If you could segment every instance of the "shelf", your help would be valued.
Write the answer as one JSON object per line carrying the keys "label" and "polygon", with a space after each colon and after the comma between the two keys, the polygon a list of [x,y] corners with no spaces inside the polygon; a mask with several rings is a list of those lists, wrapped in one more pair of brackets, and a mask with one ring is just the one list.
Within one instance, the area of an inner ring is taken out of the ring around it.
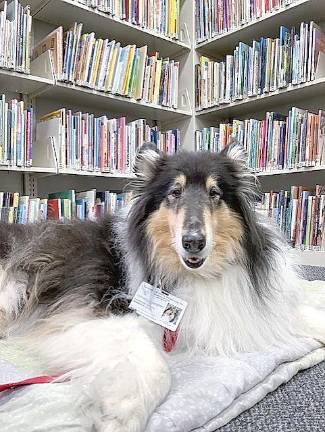
{"label": "shelf", "polygon": [[9,172],[28,173],[41,173],[56,174],[56,170],[54,168],[36,167],[20,167],[4,166],[0,166],[0,171],[3,172]]}
{"label": "shelf", "polygon": [[138,118],[144,117],[160,121],[177,120],[183,118],[191,117],[191,112],[184,110],[165,107],[159,105],[146,103],[122,96],[106,93],[83,87],[52,80],[37,76],[24,74],[8,70],[0,69],[0,92],[9,91],[48,99],[59,100],[62,104],[71,103],[72,99],[74,104],[78,104],[86,106],[91,106],[95,109],[124,114],[133,115]]}
{"label": "shelf", "polygon": [[150,49],[159,51],[161,56],[174,56],[182,52],[190,51],[190,46],[181,41],[172,39],[150,30],[145,29],[95,9],[79,3],[74,0],[25,0],[21,2],[26,5],[29,4],[34,18],[57,26],[62,25],[67,28],[75,22],[80,22],[84,24],[84,32],[95,31],[97,36],[106,37],[110,39],[115,39],[126,44],[148,45]]}
{"label": "shelf", "polygon": [[82,171],[70,169],[60,169],[58,172],[55,168],[41,167],[20,167],[4,166],[0,166],[0,172],[28,173],[33,174],[42,174],[59,175],[71,175],[83,177],[83,176],[90,177],[111,178],[125,180],[130,180],[136,177],[131,173],[122,174],[124,173],[108,173],[96,172]]}
{"label": "shelf", "polygon": [[325,174],[325,166],[313,166],[311,167],[305,167],[289,169],[280,169],[268,171],[255,172],[256,177],[267,177],[271,176],[288,175],[307,173],[318,171],[324,171]]}
{"label": "shelf", "polygon": [[40,91],[47,86],[53,85],[53,81],[49,79],[38,77],[17,72],[10,70],[0,69],[0,92],[9,91],[28,95],[29,94],[35,93]]}
{"label": "shelf", "polygon": [[303,21],[307,22],[313,20],[320,21],[325,18],[325,9],[324,0],[300,0],[284,8],[272,12],[265,16],[247,24],[235,30],[230,31],[205,41],[197,43],[196,48],[202,53],[215,57],[229,53],[237,46],[239,41],[248,43],[261,37],[273,37],[278,36],[280,25],[287,26],[293,26],[299,24]]}
{"label": "shelf", "polygon": [[276,105],[292,105],[297,106],[300,100],[306,99],[310,99],[313,97],[318,97],[325,93],[325,77],[316,80],[301,84],[295,85],[290,85],[289,87],[277,90],[273,92],[251,97],[227,104],[224,104],[196,111],[196,115],[200,118],[204,118],[210,120],[232,117],[259,111],[270,110]]}
{"label": "shelf", "polygon": [[172,120],[183,118],[190,117],[191,113],[184,110],[164,107],[159,105],[142,103],[130,98],[125,97],[102,92],[74,85],[61,82],[57,82],[56,85],[47,87],[46,90],[38,97],[49,99],[58,100],[62,103],[62,107],[67,102],[73,101],[73,105],[80,105],[90,107],[94,109],[124,114],[132,114],[139,118],[148,118],[161,121]]}
{"label": "shelf", "polygon": [[293,257],[295,264],[300,265],[307,265],[325,267],[325,251],[312,251],[306,250],[302,251],[297,249],[293,249]]}
{"label": "shelf", "polygon": [[81,176],[94,177],[107,178],[111,178],[125,180],[130,180],[135,178],[134,174],[111,173],[93,172],[83,171],[79,171],[71,169],[60,169],[58,174],[61,175],[72,175]]}

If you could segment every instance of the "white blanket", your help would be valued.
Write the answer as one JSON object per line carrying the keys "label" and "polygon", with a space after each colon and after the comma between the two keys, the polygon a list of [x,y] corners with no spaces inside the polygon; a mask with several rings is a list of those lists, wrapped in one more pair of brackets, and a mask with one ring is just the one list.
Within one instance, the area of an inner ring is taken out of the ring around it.
{"label": "white blanket", "polygon": [[[300,370],[311,367],[325,359],[325,348],[317,341],[310,339],[299,339],[294,346],[271,349],[267,352],[259,352],[237,355],[230,358],[222,356],[213,358],[203,357],[189,358],[183,355],[171,356],[170,361],[172,376],[172,389],[166,400],[155,412],[147,425],[146,432],[163,432],[214,431],[260,401],[264,396],[292,378]],[[38,384],[0,393],[0,418],[1,432],[69,431],[87,432],[94,431],[90,420],[77,403],[80,398],[79,390],[68,384]],[[38,359],[27,359],[21,351],[9,349],[4,342],[0,346],[0,383],[27,378],[41,370]],[[315,283],[310,286],[316,287]]]}

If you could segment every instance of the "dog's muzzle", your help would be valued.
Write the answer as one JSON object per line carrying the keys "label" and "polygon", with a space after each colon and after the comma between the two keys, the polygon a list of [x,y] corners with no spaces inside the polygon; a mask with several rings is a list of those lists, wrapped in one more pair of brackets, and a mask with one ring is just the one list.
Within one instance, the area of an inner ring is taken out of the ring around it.
{"label": "dog's muzzle", "polygon": [[196,269],[202,266],[205,260],[205,258],[199,255],[204,249],[206,245],[206,239],[204,235],[198,231],[187,233],[182,236],[182,244],[183,248],[186,253],[186,256],[182,258],[184,262],[187,267],[192,269]]}

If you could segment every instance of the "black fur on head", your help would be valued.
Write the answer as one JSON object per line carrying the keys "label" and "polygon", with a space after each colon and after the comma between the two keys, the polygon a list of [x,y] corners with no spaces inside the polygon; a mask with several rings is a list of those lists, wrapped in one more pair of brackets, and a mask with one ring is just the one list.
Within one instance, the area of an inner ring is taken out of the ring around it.
{"label": "black fur on head", "polygon": [[240,239],[240,243],[244,252],[240,259],[246,268],[253,285],[260,295],[261,288],[270,268],[273,264],[274,251],[276,247],[272,240],[272,235],[258,223],[254,208],[254,201],[256,197],[255,182],[246,165],[246,155],[244,149],[235,140],[219,154],[204,152],[190,152],[182,151],[175,155],[168,156],[156,150],[155,145],[147,144],[141,148],[137,156],[134,170],[137,178],[133,185],[135,192],[135,198],[129,215],[128,234],[131,247],[138,251],[143,258],[148,280],[153,270],[150,254],[151,248],[147,230],[148,218],[165,203],[174,180],[180,175],[185,176],[188,185],[192,187],[192,200],[200,203],[203,188],[207,181],[208,176],[216,179],[220,193],[220,205],[225,204],[240,221],[243,234]]}

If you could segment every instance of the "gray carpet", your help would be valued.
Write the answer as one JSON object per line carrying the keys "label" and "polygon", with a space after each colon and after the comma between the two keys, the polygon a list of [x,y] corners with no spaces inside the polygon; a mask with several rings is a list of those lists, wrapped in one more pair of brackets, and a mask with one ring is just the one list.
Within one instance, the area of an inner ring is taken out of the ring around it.
{"label": "gray carpet", "polygon": [[310,369],[300,372],[286,384],[281,386],[275,391],[264,398],[261,402],[242,414],[226,425],[218,430],[218,432],[325,432],[325,361]]}

